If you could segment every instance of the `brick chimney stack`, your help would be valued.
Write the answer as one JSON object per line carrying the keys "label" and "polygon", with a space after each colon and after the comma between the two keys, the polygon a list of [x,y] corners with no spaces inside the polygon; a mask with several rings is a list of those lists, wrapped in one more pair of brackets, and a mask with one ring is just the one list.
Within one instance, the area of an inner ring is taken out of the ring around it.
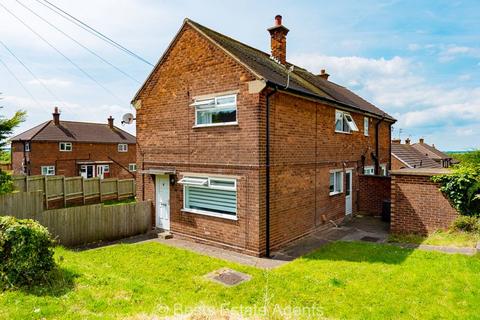
{"label": "brick chimney stack", "polygon": [[401,143],[401,139],[392,139],[391,143],[392,141],[392,144],[400,144]]}
{"label": "brick chimney stack", "polygon": [[115,128],[114,127],[114,119],[111,115],[107,120],[108,120],[108,124],[111,129]]}
{"label": "brick chimney stack", "polygon": [[318,76],[326,80],[328,80],[329,76],[330,76],[326,71],[325,69],[322,69],[320,74]]}
{"label": "brick chimney stack", "polygon": [[282,64],[286,65],[286,36],[290,30],[282,25],[282,15],[275,15],[275,25],[272,27],[267,29],[271,36],[271,56],[277,60]]}
{"label": "brick chimney stack", "polygon": [[420,138],[419,141],[420,144],[423,144],[424,142],[424,138]]}
{"label": "brick chimney stack", "polygon": [[53,118],[54,124],[58,126],[59,124],[60,126],[60,114],[58,108],[59,107],[55,107],[54,109]]}
{"label": "brick chimney stack", "polygon": [[411,140],[409,139],[411,138],[408,138],[405,140],[405,144],[410,145]]}

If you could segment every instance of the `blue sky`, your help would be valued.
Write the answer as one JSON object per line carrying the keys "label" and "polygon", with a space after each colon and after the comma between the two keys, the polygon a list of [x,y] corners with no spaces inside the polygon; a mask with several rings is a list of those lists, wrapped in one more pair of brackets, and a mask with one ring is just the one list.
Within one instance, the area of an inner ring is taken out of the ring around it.
{"label": "blue sky", "polygon": [[[287,59],[316,73],[325,67],[331,75],[330,79],[351,89],[398,119],[394,132],[395,137],[416,139],[422,137],[444,150],[465,150],[480,147],[480,2],[476,1],[244,1],[214,1],[88,0],[80,1],[50,0],[55,4],[76,16],[152,62],[156,62],[186,17],[262,50],[269,51],[269,36],[266,29],[272,25],[275,14],[282,14],[284,23],[290,30],[287,40]],[[151,67],[126,55],[59,17],[34,0],[18,0],[139,81],[133,81],[86,51],[29,12],[15,0],[3,0],[2,3],[114,94],[109,93],[79,71],[0,7],[0,39],[30,68],[53,95],[44,88],[0,45],[0,59],[7,64],[36,99],[31,98],[0,63],[0,90],[3,94],[3,113],[10,116],[19,107],[28,111],[28,119],[16,132],[50,119],[53,106],[60,106],[63,119],[99,122],[105,122],[109,114],[120,120],[121,114],[134,111],[128,103],[151,70]],[[134,132],[134,126],[124,126],[127,131]]]}

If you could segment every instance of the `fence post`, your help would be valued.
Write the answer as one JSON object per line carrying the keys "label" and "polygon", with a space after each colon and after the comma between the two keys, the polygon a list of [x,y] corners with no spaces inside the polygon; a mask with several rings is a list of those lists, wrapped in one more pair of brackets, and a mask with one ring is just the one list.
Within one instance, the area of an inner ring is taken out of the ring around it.
{"label": "fence post", "polygon": [[99,183],[99,189],[100,203],[102,202],[102,181],[99,177],[98,179]]}
{"label": "fence post", "polygon": [[132,196],[135,197],[136,195],[136,187],[135,183],[136,179],[134,179],[136,178],[132,179]]}
{"label": "fence post", "polygon": [[66,194],[67,196],[66,189],[66,183],[65,176],[61,176],[63,177],[62,182],[63,180],[63,193],[64,207],[67,207],[67,198]]}
{"label": "fence post", "polygon": [[85,179],[83,176],[81,180],[82,190],[82,197],[83,203],[85,206],[86,202],[85,189]]}
{"label": "fence post", "polygon": [[120,198],[120,186],[118,177],[116,181],[117,195],[117,200],[121,199]]}
{"label": "fence post", "polygon": [[45,200],[45,207],[48,211],[48,190],[47,186],[48,186],[47,180],[48,176],[44,176],[44,184]]}
{"label": "fence post", "polygon": [[28,192],[28,176],[25,176],[25,192]]}

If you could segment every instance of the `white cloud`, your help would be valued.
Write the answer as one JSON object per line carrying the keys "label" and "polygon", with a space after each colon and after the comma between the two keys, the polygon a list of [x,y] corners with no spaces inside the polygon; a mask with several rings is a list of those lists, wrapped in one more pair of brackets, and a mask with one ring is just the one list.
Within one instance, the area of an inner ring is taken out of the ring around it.
{"label": "white cloud", "polygon": [[71,85],[71,81],[55,78],[46,79],[38,78],[38,81],[37,79],[31,80],[28,82],[29,84],[40,85],[44,84],[45,85],[48,87],[50,86],[59,87],[67,87]]}
{"label": "white cloud", "polygon": [[450,45],[445,47],[444,47],[440,49],[439,56],[439,61],[442,62],[448,62],[453,60],[460,56],[468,56],[478,58],[480,58],[480,48],[476,48],[464,46]]}

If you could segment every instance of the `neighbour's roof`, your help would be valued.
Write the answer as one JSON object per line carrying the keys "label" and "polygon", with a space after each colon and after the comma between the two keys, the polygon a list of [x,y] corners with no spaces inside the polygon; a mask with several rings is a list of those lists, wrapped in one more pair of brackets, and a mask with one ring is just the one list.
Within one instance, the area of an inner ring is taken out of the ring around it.
{"label": "neighbour's roof", "polygon": [[414,148],[412,145],[408,144],[392,143],[391,146],[391,151],[394,156],[411,168],[443,168],[440,164],[428,157],[423,154]]}
{"label": "neighbour's roof", "polygon": [[445,159],[449,159],[452,157],[448,155],[435,148],[434,146],[431,146],[425,143],[416,143],[412,145],[416,150],[417,150],[428,157],[434,159],[442,160]]}
{"label": "neighbour's roof", "polygon": [[[287,62],[285,66],[273,60],[269,54],[240,42],[206,27],[189,19],[185,19],[185,24],[188,24],[208,38],[212,42],[220,47],[231,55],[253,72],[257,76],[278,87],[283,90],[288,85],[287,91],[291,91],[300,94],[329,101],[347,107],[368,113],[394,121],[396,120],[391,116],[346,88],[313,74],[305,69]],[[289,80],[288,79],[289,70],[292,65],[294,67]],[[134,101],[145,86],[145,83],[134,99]],[[154,72],[151,73],[150,77],[152,77]],[[163,61],[161,58],[159,64]]]}
{"label": "neighbour's roof", "polygon": [[128,143],[132,144],[136,143],[136,137],[116,127],[112,129],[107,124],[67,121],[60,121],[59,126],[55,125],[54,121],[50,120],[34,127],[10,139],[12,141],[18,141],[22,140],[33,141],[49,141],[82,142],[105,143]]}

